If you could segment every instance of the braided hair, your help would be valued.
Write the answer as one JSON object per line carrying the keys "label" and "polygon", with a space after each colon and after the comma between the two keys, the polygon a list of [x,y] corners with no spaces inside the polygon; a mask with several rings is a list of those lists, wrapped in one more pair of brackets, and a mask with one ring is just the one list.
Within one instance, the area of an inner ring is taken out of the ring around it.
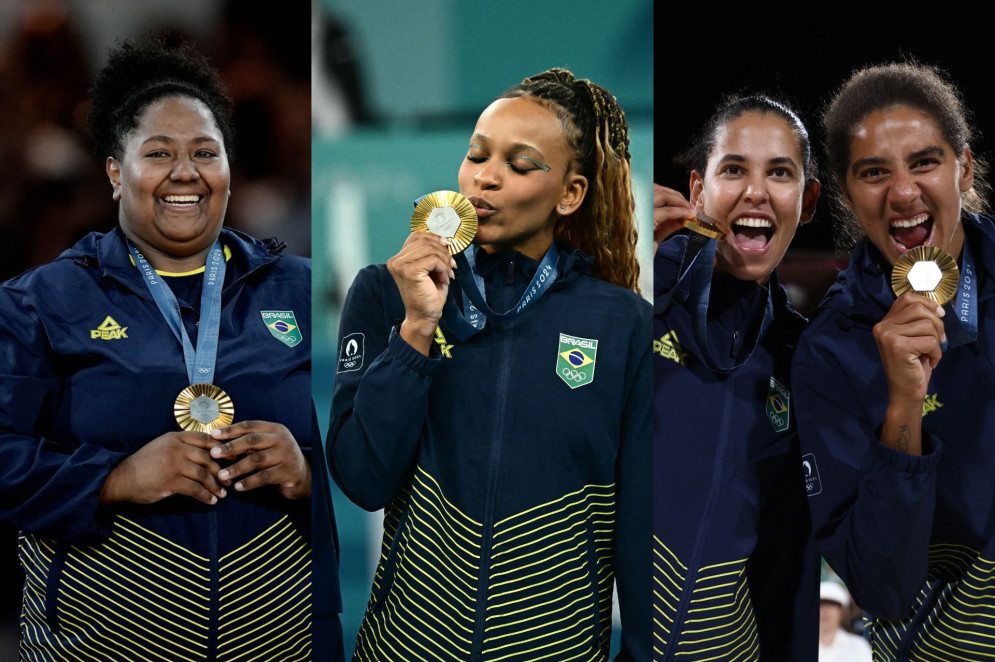
{"label": "braided hair", "polygon": [[234,149],[233,103],[222,82],[219,74],[206,59],[185,42],[169,47],[164,37],[152,35],[137,43],[125,42],[111,51],[107,62],[97,75],[91,91],[92,100],[88,120],[94,151],[99,158],[110,156],[120,158],[125,136],[138,125],[141,115],[149,105],[165,97],[186,96],[199,100],[209,108],[221,133],[230,159]]}
{"label": "braided hair", "polygon": [[527,97],[556,114],[564,130],[571,153],[569,172],[577,171],[588,179],[588,192],[580,208],[573,213],[558,219],[554,232],[557,238],[579,248],[594,258],[593,273],[599,278],[638,292],[639,264],[635,253],[637,238],[631,175],[628,127],[624,113],[614,96],[602,87],[586,79],[577,79],[569,70],[553,68],[527,78],[504,93],[499,98]]}

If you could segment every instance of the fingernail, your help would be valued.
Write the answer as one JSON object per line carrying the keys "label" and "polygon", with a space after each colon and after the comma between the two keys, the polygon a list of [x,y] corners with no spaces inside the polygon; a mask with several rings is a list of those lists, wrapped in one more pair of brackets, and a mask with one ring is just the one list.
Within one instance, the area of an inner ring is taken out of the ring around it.
{"label": "fingernail", "polygon": [[227,493],[225,489],[223,487],[220,492],[221,499],[227,496]]}
{"label": "fingernail", "polygon": [[238,491],[242,491],[244,488],[242,482],[237,482],[234,487]]}
{"label": "fingernail", "polygon": [[940,317],[944,317],[945,315],[945,309],[941,306],[939,306],[937,315]]}
{"label": "fingernail", "polygon": [[210,450],[210,454],[214,457],[219,457],[221,456],[223,452],[221,446],[216,446],[218,447],[214,447]]}
{"label": "fingernail", "polygon": [[223,434],[222,433],[221,429],[212,429],[210,432],[211,436],[215,437],[215,438],[219,437]]}
{"label": "fingernail", "polygon": [[229,476],[229,471],[226,469],[219,471],[219,477],[223,480],[228,480]]}
{"label": "fingernail", "polygon": [[216,504],[218,500],[217,497],[216,497],[212,495],[210,502],[212,505]]}

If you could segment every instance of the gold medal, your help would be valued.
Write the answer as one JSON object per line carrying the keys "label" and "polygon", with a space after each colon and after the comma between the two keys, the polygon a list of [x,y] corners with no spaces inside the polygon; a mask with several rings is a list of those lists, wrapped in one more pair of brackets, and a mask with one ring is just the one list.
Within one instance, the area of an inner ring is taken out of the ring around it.
{"label": "gold medal", "polygon": [[919,246],[905,252],[894,264],[891,279],[892,288],[897,297],[910,291],[929,298],[940,305],[944,305],[954,297],[959,283],[960,275],[958,265],[951,255],[939,248],[930,246]]}
{"label": "gold medal", "polygon": [[721,240],[727,235],[727,229],[717,221],[708,216],[703,211],[698,211],[694,218],[683,219],[682,222],[685,227],[699,234],[712,238]]}
{"label": "gold medal", "polygon": [[476,234],[478,219],[473,205],[461,194],[451,191],[436,191],[425,196],[417,203],[411,218],[411,231],[428,232],[450,239],[449,252],[453,255],[462,251],[469,246]]}
{"label": "gold medal", "polygon": [[230,397],[220,388],[211,384],[200,383],[192,385],[183,389],[177,397],[174,406],[174,415],[178,423],[183,430],[205,432],[224,427],[232,423],[234,416],[234,408]]}

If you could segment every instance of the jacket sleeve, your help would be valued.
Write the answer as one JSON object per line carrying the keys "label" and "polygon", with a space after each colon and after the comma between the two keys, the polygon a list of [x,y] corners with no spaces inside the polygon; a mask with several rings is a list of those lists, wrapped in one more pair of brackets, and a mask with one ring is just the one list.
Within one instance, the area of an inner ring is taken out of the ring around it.
{"label": "jacket sleeve", "polygon": [[[923,456],[910,456],[885,447],[878,438],[881,421],[871,420],[863,399],[880,395],[867,393],[868,385],[852,382],[845,367],[817,337],[803,339],[796,354],[792,370],[808,499],[816,546],[836,573],[843,579],[858,605],[874,616],[892,621],[905,615],[926,579],[928,550],[936,498],[936,465],[940,454],[939,441],[923,432]],[[853,348],[851,360],[866,360]]]}
{"label": "jacket sleeve", "polygon": [[61,401],[69,396],[64,390],[64,382],[56,370],[57,362],[42,321],[20,293],[3,286],[0,290],[0,515],[23,531],[42,535],[60,542],[79,542],[99,539],[108,536],[110,520],[104,518],[98,508],[99,492],[111,470],[127,453],[111,451],[93,444],[78,444],[70,439],[55,440],[51,435]]}
{"label": "jacket sleeve", "polygon": [[629,360],[632,372],[624,408],[619,455],[616,465],[617,499],[616,504],[615,571],[621,623],[620,650],[614,662],[649,662],[652,658],[651,624],[652,612],[652,508],[653,433],[652,426],[652,355],[650,307],[646,305],[646,314],[633,337]]}
{"label": "jacket sleeve", "polygon": [[[404,307],[393,281],[385,270],[368,266],[358,274],[346,297],[339,328],[339,351],[326,449],[331,474],[336,484],[354,503],[371,512],[383,508],[410,479],[414,469],[428,409],[428,394],[433,375],[438,369],[439,359],[424,356],[405,342],[398,331]],[[357,362],[355,356],[356,347],[361,354]],[[344,362],[351,350],[352,358]]]}

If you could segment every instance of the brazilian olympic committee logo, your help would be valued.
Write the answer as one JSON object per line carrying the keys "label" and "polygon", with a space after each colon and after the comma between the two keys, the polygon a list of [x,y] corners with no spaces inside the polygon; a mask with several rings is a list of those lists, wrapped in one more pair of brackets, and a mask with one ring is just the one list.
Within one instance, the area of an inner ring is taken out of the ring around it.
{"label": "brazilian olympic committee logo", "polygon": [[588,384],[593,382],[598,340],[581,338],[561,333],[559,337],[559,347],[556,364],[556,374],[572,389]]}
{"label": "brazilian olympic committee logo", "polygon": [[293,311],[261,311],[261,315],[264,323],[273,337],[290,347],[294,347],[302,341],[302,335],[294,315]]}
{"label": "brazilian olympic committee logo", "polygon": [[771,377],[769,390],[766,405],[766,414],[776,432],[782,432],[788,429],[790,420],[790,392],[773,377]]}

